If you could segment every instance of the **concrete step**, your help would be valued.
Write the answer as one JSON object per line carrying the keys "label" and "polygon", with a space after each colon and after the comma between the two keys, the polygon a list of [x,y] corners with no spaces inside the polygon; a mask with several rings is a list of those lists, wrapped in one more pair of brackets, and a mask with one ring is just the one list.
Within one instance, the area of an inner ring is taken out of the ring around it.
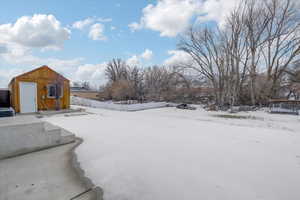
{"label": "concrete step", "polygon": [[32,151],[42,148],[52,146],[53,142],[52,138],[45,134],[44,129],[44,123],[40,122],[35,122],[31,124],[29,123],[21,124],[19,123],[15,125],[11,124],[9,125],[1,126],[0,131],[0,159],[3,158],[12,156]]}
{"label": "concrete step", "polygon": [[47,148],[63,144],[66,144],[75,141],[75,135],[69,132],[51,124],[28,116],[27,117],[21,116],[23,117],[14,117],[7,119],[0,119],[0,159],[13,156]]}
{"label": "concrete step", "polygon": [[64,129],[61,129],[61,143],[65,144],[66,143],[74,142],[76,139],[76,138],[75,134],[72,133]]}
{"label": "concrete step", "polygon": [[45,137],[48,138],[50,144],[57,145],[61,144],[61,129],[58,127],[46,122],[43,122],[44,129],[42,133],[40,134],[45,134]]}
{"label": "concrete step", "polygon": [[44,121],[45,133],[51,135],[55,142],[59,144],[64,144],[69,143],[75,141],[75,135],[72,133],[66,130],[54,125]]}
{"label": "concrete step", "polygon": [[44,124],[42,121],[38,120],[34,117],[30,116],[22,116],[20,117],[8,117],[0,118],[0,133],[2,133],[5,131],[10,130],[10,132],[13,132],[22,133],[27,131],[32,132],[39,132],[44,131]]}

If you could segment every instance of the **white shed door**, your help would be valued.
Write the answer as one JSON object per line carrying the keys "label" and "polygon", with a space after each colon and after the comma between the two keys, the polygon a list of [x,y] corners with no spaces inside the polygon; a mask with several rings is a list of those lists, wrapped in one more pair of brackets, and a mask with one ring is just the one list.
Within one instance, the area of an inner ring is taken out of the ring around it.
{"label": "white shed door", "polygon": [[19,82],[20,100],[20,112],[23,113],[33,113],[37,111],[37,101],[36,103],[37,95],[37,87],[36,83],[32,82]]}

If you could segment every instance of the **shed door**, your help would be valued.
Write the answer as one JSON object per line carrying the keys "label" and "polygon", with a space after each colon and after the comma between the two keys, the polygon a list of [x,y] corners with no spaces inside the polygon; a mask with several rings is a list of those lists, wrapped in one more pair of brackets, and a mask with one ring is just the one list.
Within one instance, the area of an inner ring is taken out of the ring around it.
{"label": "shed door", "polygon": [[37,87],[36,83],[32,82],[19,82],[20,100],[20,112],[23,113],[33,113],[37,111],[37,101],[36,103],[37,95]]}

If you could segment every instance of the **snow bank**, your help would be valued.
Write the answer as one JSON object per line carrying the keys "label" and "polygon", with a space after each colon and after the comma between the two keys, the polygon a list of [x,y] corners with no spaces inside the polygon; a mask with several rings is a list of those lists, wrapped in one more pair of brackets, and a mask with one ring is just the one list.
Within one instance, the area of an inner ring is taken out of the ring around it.
{"label": "snow bank", "polygon": [[[56,116],[45,119],[70,131],[83,138],[84,142],[76,151],[79,160],[83,168],[94,183],[104,189],[104,199],[109,200],[211,200],[215,199],[230,200],[259,200],[300,200],[300,123],[296,116],[272,115],[261,112],[251,112],[255,117],[266,119],[262,121],[247,119],[223,119],[210,116],[212,112],[180,110],[175,108],[168,108],[149,110],[138,112],[122,112],[89,108],[87,110],[96,114],[82,116],[70,117]],[[277,124],[290,127],[291,131],[284,130],[280,128],[271,128]],[[236,126],[241,122],[244,126]]]}
{"label": "snow bank", "polygon": [[104,102],[93,100],[77,97],[72,96],[71,99],[71,104],[73,105],[77,105],[90,107],[95,108],[100,108],[112,110],[123,111],[137,111],[150,109],[166,107],[168,104],[165,102],[153,102],[137,104],[116,104],[111,101]]}

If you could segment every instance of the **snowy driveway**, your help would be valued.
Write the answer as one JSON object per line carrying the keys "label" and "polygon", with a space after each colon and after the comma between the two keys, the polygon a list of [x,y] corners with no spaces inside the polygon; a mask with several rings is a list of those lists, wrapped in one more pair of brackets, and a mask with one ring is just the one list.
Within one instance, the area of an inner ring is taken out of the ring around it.
{"label": "snowy driveway", "polygon": [[104,189],[104,196],[106,200],[218,200],[287,200],[300,200],[300,120],[295,116],[277,115],[271,118],[269,114],[260,113],[256,114],[257,119],[221,119],[212,117],[206,112],[200,110],[194,111],[177,110],[173,107],[136,112],[125,112],[96,109],[88,109],[95,114],[72,117],[55,116],[45,119],[64,128],[83,138],[84,142],[77,150],[78,158],[87,174],[95,183]]}

